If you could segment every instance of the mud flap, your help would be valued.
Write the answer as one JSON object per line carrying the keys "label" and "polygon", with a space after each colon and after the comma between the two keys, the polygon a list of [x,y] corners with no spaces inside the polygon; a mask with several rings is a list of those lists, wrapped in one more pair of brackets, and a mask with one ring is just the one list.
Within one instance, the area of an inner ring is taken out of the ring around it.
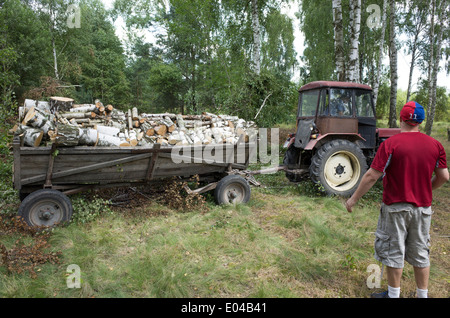
{"label": "mud flap", "polygon": [[299,160],[299,156],[301,151],[302,150],[297,148],[293,145],[291,145],[287,150],[284,157],[283,162],[284,165],[288,167],[288,169],[295,169]]}
{"label": "mud flap", "polygon": [[[295,140],[293,144],[291,144],[285,154],[283,164],[289,168],[287,169],[294,169],[298,168],[299,158],[303,149],[305,148],[308,143],[310,139],[311,133],[314,126],[314,119],[303,119],[298,121],[298,126],[297,131],[295,135]],[[292,173],[287,173],[288,178],[292,179]]]}
{"label": "mud flap", "polygon": [[297,133],[296,131],[294,146],[297,148],[304,149],[310,140],[311,133],[313,129],[314,125],[314,119],[301,119],[303,120],[299,120],[298,124]]}

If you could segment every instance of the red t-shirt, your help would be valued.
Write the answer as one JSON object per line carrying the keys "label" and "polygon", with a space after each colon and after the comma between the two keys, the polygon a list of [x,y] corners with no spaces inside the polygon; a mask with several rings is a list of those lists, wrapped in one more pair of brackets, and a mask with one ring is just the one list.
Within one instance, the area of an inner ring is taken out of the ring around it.
{"label": "red t-shirt", "polygon": [[407,202],[419,207],[426,207],[431,206],[432,200],[432,191],[431,180],[433,172],[435,168],[447,168],[446,155],[445,151],[441,143],[433,138],[420,132],[406,132],[392,136],[381,144],[372,163],[371,168],[384,173],[383,180],[383,202],[388,205],[401,202]]}

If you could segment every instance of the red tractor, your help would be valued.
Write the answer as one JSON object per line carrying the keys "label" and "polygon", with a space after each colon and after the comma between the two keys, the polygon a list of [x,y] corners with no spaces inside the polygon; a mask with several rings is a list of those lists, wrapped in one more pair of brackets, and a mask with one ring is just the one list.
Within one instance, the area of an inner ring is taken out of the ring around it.
{"label": "red tractor", "polygon": [[350,196],[356,189],[363,175],[372,161],[379,146],[384,140],[400,132],[400,129],[390,128],[377,128],[372,91],[370,86],[356,83],[325,81],[316,81],[302,86],[299,90],[299,96],[296,133],[289,136],[284,161],[287,179],[298,183],[307,172],[315,184],[319,185],[321,190],[330,195]]}

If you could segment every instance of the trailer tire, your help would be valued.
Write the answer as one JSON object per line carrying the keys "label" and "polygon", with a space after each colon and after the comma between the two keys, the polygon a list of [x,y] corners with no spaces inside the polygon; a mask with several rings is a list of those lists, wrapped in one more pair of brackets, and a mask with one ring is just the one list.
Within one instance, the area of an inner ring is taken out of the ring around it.
{"label": "trailer tire", "polygon": [[32,227],[52,227],[70,221],[73,212],[73,208],[70,199],[64,194],[59,191],[47,189],[41,189],[30,194],[22,201],[17,214],[22,217],[27,224]]}
{"label": "trailer tire", "polygon": [[363,176],[367,169],[367,164],[366,159],[361,149],[354,143],[347,140],[334,140],[325,144],[316,152],[311,161],[310,169],[310,177],[314,183],[320,186],[320,190],[324,192],[328,195],[337,195],[345,197],[351,196],[358,186]]}
{"label": "trailer tire", "polygon": [[228,175],[221,179],[218,183],[215,189],[214,194],[215,199],[216,203],[220,205],[225,204],[233,204],[246,203],[250,200],[251,191],[250,187],[247,181],[242,176],[236,175]]}

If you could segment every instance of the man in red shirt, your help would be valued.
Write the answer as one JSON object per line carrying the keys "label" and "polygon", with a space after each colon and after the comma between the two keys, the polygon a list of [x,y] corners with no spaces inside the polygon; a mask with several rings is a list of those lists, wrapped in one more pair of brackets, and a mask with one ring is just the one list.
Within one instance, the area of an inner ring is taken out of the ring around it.
{"label": "man in red shirt", "polygon": [[429,231],[431,220],[432,191],[438,188],[449,180],[445,151],[441,143],[429,136],[419,131],[419,125],[425,118],[424,108],[418,103],[412,101],[405,104],[400,113],[400,119],[401,133],[386,140],[380,146],[370,168],[363,177],[359,186],[355,192],[345,203],[347,209],[350,213],[359,199],[374,185],[379,178],[383,176],[383,201],[377,227],[375,243],[375,258],[387,267],[388,291],[380,294],[373,294],[372,297],[383,297],[398,298],[400,293],[400,281],[405,260],[413,266],[417,288],[417,297],[427,297],[429,273]]}

